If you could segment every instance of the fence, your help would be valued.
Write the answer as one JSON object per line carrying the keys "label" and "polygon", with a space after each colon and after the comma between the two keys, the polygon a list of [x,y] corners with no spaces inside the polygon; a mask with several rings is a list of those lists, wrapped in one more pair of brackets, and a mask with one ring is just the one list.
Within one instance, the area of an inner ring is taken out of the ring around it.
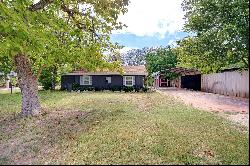
{"label": "fence", "polygon": [[220,94],[231,96],[233,96],[249,98],[249,69],[248,71],[244,71],[240,72],[236,71],[230,72],[217,73],[204,75],[201,76],[201,90],[206,92],[210,92]]}

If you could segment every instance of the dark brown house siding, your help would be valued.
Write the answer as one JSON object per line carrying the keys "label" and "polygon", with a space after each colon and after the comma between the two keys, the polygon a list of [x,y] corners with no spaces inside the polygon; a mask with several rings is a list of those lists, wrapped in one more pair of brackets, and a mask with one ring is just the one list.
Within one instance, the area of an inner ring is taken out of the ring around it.
{"label": "dark brown house siding", "polygon": [[[80,85],[82,86],[89,87],[89,86],[97,88],[108,89],[112,87],[124,86],[123,85],[123,76],[119,75],[92,75],[92,85]],[[73,83],[77,83],[80,84],[80,75],[63,75],[61,78],[61,89],[64,90],[70,90],[72,89],[72,85]],[[145,76],[141,75],[136,75],[135,78],[135,86],[139,87],[143,87],[144,85],[144,80]],[[110,84],[106,81],[106,77],[111,77],[111,82]],[[126,76],[125,74],[124,76]]]}

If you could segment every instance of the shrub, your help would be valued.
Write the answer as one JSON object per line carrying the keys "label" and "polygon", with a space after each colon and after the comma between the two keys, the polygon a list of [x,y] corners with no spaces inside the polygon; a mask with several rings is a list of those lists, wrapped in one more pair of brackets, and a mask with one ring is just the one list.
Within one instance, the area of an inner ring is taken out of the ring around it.
{"label": "shrub", "polygon": [[123,89],[123,91],[127,92],[131,92],[135,89],[134,88],[133,86],[124,86]]}
{"label": "shrub", "polygon": [[114,92],[115,91],[121,91],[122,89],[122,87],[120,86],[114,86],[109,89]]}
{"label": "shrub", "polygon": [[81,90],[80,84],[76,83],[73,83],[72,86],[72,90],[77,91],[77,90]]}
{"label": "shrub", "polygon": [[102,91],[103,89],[104,88],[95,87],[94,90],[97,91]]}
{"label": "shrub", "polygon": [[139,92],[142,88],[141,86],[134,85],[134,88],[135,92]]}
{"label": "shrub", "polygon": [[150,89],[147,87],[143,87],[142,90],[144,92],[146,92]]}
{"label": "shrub", "polygon": [[86,90],[90,91],[94,91],[96,89],[93,87],[87,87]]}

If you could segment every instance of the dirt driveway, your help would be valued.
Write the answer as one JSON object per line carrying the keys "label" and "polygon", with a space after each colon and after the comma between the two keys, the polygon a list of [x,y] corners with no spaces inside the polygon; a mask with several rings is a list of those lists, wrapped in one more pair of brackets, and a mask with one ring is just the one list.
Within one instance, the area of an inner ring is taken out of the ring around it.
{"label": "dirt driveway", "polygon": [[169,95],[184,102],[185,104],[208,111],[214,112],[232,121],[232,122],[239,123],[249,128],[249,99],[236,97],[231,97],[217,94],[201,92],[182,89],[180,89],[169,87],[171,88],[161,88],[157,90],[160,94],[161,93],[165,95]]}

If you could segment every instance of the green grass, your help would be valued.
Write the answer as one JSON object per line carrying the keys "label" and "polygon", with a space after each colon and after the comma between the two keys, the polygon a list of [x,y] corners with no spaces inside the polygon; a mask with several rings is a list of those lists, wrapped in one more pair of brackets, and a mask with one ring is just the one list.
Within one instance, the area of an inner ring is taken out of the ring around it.
{"label": "green grass", "polygon": [[74,93],[41,91],[39,94],[43,108],[43,115],[38,117],[19,118],[15,115],[20,111],[21,98],[20,93],[8,94],[0,94],[0,164],[249,164],[249,148],[248,133],[241,131],[247,129],[240,126],[236,126],[225,120],[211,113],[188,107],[172,99],[157,93],[113,93],[109,92],[105,93],[97,92]]}

